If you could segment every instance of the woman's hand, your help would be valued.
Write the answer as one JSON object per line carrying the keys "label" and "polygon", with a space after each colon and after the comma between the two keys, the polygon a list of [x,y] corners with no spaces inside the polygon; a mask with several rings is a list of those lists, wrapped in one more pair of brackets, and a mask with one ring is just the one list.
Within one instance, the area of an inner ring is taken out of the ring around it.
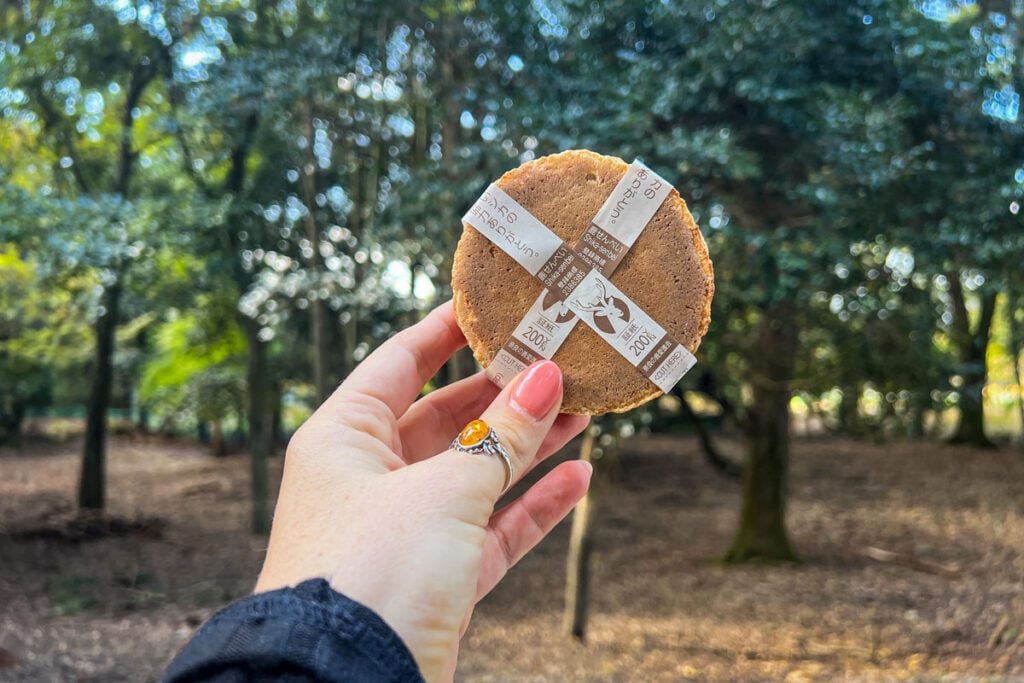
{"label": "woman's hand", "polygon": [[402,637],[427,680],[450,680],[454,674],[460,638],[468,624],[474,605],[496,585],[509,569],[559,522],[585,494],[592,473],[589,464],[575,460],[558,466],[515,501],[497,513],[492,513],[506,477],[501,458],[449,450],[449,443],[466,423],[480,416],[494,429],[511,458],[516,480],[582,430],[588,422],[585,417],[558,414],[562,396],[561,371],[550,361],[535,363],[500,392],[482,372],[416,400],[425,384],[464,342],[449,301],[418,324],[396,335],[361,363],[290,441],[266,561],[256,588],[259,592],[292,585],[313,577],[325,577],[333,588],[373,609]]}

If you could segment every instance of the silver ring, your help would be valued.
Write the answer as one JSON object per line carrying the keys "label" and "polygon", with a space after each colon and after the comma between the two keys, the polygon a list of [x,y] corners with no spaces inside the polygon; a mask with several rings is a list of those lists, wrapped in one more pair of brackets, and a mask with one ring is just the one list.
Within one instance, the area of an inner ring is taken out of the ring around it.
{"label": "silver ring", "polygon": [[452,441],[451,448],[462,452],[475,454],[480,453],[500,457],[505,470],[505,480],[501,491],[503,495],[511,485],[513,477],[513,468],[511,458],[500,442],[497,433],[482,419],[470,421]]}

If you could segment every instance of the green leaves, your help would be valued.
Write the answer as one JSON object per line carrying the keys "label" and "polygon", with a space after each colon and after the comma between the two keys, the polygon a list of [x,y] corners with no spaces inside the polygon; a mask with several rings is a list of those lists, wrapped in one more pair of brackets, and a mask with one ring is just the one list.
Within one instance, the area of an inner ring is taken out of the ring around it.
{"label": "green leaves", "polygon": [[234,317],[230,300],[201,297],[196,303],[196,310],[173,315],[156,329],[151,357],[142,369],[139,396],[140,400],[150,405],[156,414],[177,419],[187,417],[204,422],[219,419],[243,402],[246,345],[244,336]]}
{"label": "green leaves", "polygon": [[[62,294],[83,324],[96,318],[102,289],[117,280],[126,286],[126,320],[151,314],[161,335],[179,335],[147,360],[146,394],[229,385],[218,368],[242,351],[214,352],[237,334],[224,325],[200,346],[193,364],[185,340],[214,300],[258,322],[263,340],[275,339],[274,373],[298,380],[309,375],[307,354],[283,352],[309,343],[313,311],[324,311],[336,380],[353,360],[446,293],[461,214],[486,184],[514,165],[547,153],[578,146],[646,161],[676,185],[699,220],[715,260],[718,288],[707,360],[739,359],[766,309],[790,301],[805,336],[804,375],[821,366],[819,385],[880,377],[883,363],[871,354],[857,371],[855,350],[872,345],[906,355],[919,350],[929,385],[947,360],[931,343],[945,308],[934,276],[956,269],[980,273],[997,285],[1024,246],[1018,215],[1024,192],[1022,125],[1013,118],[1019,16],[998,17],[975,4],[937,15],[936,6],[883,0],[683,3],[641,2],[522,4],[501,2],[177,4],[159,7],[67,0],[59,6],[24,6],[6,13],[0,55],[0,154],[13,161],[0,173],[0,240],[17,243],[40,288]],[[914,265],[905,273],[886,261],[889,253],[906,253]]]}

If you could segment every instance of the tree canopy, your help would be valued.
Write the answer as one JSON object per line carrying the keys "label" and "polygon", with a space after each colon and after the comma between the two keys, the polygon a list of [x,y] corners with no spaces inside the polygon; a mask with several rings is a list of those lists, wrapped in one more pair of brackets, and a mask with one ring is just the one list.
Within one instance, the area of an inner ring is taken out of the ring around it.
{"label": "tree canopy", "polygon": [[[783,517],[787,442],[794,396],[839,431],[948,436],[947,409],[958,413],[957,439],[992,442],[986,414],[1010,415],[1008,400],[994,401],[988,356],[993,329],[1008,329],[998,348],[1015,376],[999,378],[1020,401],[1022,201],[1024,154],[1019,105],[1021,4],[962,0],[824,2],[497,2],[132,2],[128,0],[62,0],[7,4],[0,15],[0,439],[14,438],[25,415],[50,403],[84,406],[87,424],[80,503],[103,507],[103,435],[110,406],[132,408],[141,428],[180,432],[232,425],[252,451],[256,529],[267,524],[265,460],[284,429],[285,406],[307,414],[372,347],[446,297],[460,215],[491,180],[518,163],[570,147],[641,159],[673,183],[690,205],[708,241],[718,278],[713,323],[689,387],[704,388],[742,424],[749,439],[743,520],[731,557],[791,556]],[[625,417],[629,429],[665,423],[649,413]],[[464,371],[454,362],[438,382],[456,380]]]}

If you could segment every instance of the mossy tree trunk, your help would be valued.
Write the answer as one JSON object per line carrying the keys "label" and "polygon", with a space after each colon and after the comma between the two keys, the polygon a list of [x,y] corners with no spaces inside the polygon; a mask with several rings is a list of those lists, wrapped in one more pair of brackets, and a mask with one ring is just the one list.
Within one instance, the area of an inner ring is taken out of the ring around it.
{"label": "mossy tree trunk", "polygon": [[998,291],[993,288],[979,290],[981,301],[981,310],[975,325],[971,326],[959,272],[953,272],[948,275],[953,314],[952,337],[957,349],[959,358],[958,373],[962,381],[959,391],[959,421],[950,442],[990,448],[995,445],[985,435],[984,414],[984,389],[987,382],[987,371],[986,354],[994,316]]}
{"label": "mossy tree trunk", "polygon": [[739,527],[731,547],[726,555],[726,561],[739,562],[754,559],[779,560],[795,560],[796,556],[789,539],[786,527],[786,483],[788,464],[790,379],[794,368],[797,333],[792,308],[787,305],[777,305],[766,311],[757,339],[752,349],[752,363],[753,405],[749,411],[747,429],[747,456],[743,476],[743,496]]}
{"label": "mossy tree trunk", "polygon": [[1008,354],[1013,365],[1014,376],[1018,394],[1017,406],[1022,432],[1022,442],[1024,442],[1024,383],[1021,372],[1021,353],[1024,346],[1024,333],[1017,318],[1018,309],[1022,302],[1017,295],[1017,288],[1010,286],[1007,290],[1006,308],[1008,321],[1009,337],[1009,345]]}

